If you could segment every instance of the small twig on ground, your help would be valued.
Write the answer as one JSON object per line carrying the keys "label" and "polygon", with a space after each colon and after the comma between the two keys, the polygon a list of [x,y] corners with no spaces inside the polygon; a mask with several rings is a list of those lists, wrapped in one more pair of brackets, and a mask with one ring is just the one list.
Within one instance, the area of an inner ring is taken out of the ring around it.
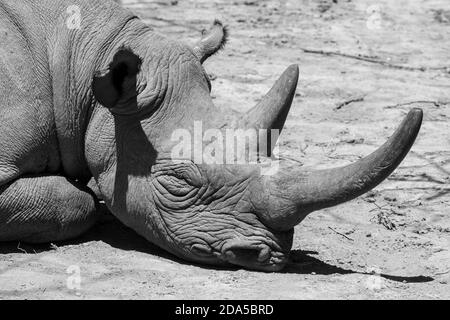
{"label": "small twig on ground", "polygon": [[386,204],[382,206],[378,205],[375,201],[373,204],[380,210],[384,209],[382,208],[384,207],[388,205],[389,204]]}
{"label": "small twig on ground", "polygon": [[294,162],[298,163],[302,165],[304,164],[303,162],[297,159],[287,156],[279,156],[280,161],[281,160],[285,160]]}
{"label": "small twig on ground", "polygon": [[22,248],[20,246],[20,242],[19,240],[17,247],[17,249],[26,254],[28,254],[28,252]]}
{"label": "small twig on ground", "polygon": [[338,234],[344,237],[349,240],[353,241],[355,240],[351,238],[344,234],[337,231],[331,227],[328,227],[329,229]]}
{"label": "small twig on ground", "polygon": [[443,275],[449,273],[450,273],[450,269],[449,270],[442,272],[438,272],[434,274],[436,275]]}
{"label": "small twig on ground", "polygon": [[396,227],[395,223],[392,222],[387,213],[382,210],[376,215],[377,222],[376,220],[377,223],[382,225],[388,230],[396,230],[397,227]]}
{"label": "small twig on ground", "polygon": [[410,105],[415,104],[432,104],[436,107],[439,107],[445,105],[450,104],[450,101],[440,101],[422,100],[418,100],[416,101],[412,101],[403,103],[399,103],[394,105],[390,105],[385,107],[387,109],[393,108]]}
{"label": "small twig on ground", "polygon": [[300,146],[300,148],[299,148],[302,154],[306,154],[306,150],[309,148],[309,144],[305,144],[305,147]]}
{"label": "small twig on ground", "polygon": [[344,101],[338,104],[335,108],[335,110],[338,110],[345,106],[355,102],[360,102],[364,100],[365,96],[364,94],[364,96],[354,97]]}
{"label": "small twig on ground", "polygon": [[382,65],[386,67],[404,70],[413,71],[421,71],[423,72],[429,70],[449,70],[450,66],[440,67],[416,67],[400,65],[393,64],[382,60],[378,57],[368,56],[359,54],[357,55],[350,54],[332,51],[319,50],[311,49],[301,48],[299,49],[306,53],[325,55],[328,56],[339,56],[347,58],[359,60],[371,63],[374,63]]}
{"label": "small twig on ground", "polygon": [[411,153],[412,154],[413,154],[419,158],[424,160],[428,162],[429,164],[445,174],[446,176],[450,176],[450,172],[441,165],[434,161],[435,160],[430,159],[423,154],[418,153],[412,150]]}
{"label": "small twig on ground", "polygon": [[387,203],[382,206],[378,205],[376,202],[372,202],[376,207],[377,208],[373,208],[370,210],[368,211],[371,212],[378,209],[379,210],[383,210],[384,208],[385,207],[389,205],[388,203]]}

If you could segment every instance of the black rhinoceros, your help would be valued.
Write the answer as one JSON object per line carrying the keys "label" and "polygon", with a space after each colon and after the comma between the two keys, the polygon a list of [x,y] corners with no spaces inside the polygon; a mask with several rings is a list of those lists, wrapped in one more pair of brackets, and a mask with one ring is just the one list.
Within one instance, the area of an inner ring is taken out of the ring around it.
{"label": "black rhinoceros", "polygon": [[[96,222],[98,198],[103,200],[111,212],[122,222],[150,241],[179,257],[194,262],[216,265],[235,265],[266,271],[280,270],[286,264],[292,243],[294,227],[312,211],[336,205],[359,196],[377,185],[397,167],[412,145],[421,125],[422,110],[413,109],[390,139],[371,155],[345,167],[325,170],[311,170],[281,161],[275,173],[263,174],[260,166],[265,160],[260,153],[258,163],[202,163],[188,157],[173,158],[173,149],[178,143],[172,139],[173,132],[182,127],[190,133],[198,121],[205,129],[282,129],[294,95],[298,77],[298,66],[289,67],[259,104],[246,113],[237,115],[214,106],[210,94],[210,82],[201,63],[221,48],[226,37],[226,30],[219,21],[192,47],[170,40],[154,31],[130,12],[110,0],[1,0],[0,5],[0,186],[0,241],[48,242],[77,237]],[[92,177],[98,187],[98,197],[87,186]]]}

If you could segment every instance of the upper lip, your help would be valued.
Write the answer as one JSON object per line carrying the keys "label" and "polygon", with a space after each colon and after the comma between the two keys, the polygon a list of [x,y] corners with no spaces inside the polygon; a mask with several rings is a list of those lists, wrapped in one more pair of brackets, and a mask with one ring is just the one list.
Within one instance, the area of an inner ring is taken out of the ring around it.
{"label": "upper lip", "polygon": [[267,245],[235,244],[231,244],[222,249],[222,253],[223,259],[232,264],[254,269],[266,271],[277,271],[283,268],[287,261],[287,256],[279,252],[275,252]]}

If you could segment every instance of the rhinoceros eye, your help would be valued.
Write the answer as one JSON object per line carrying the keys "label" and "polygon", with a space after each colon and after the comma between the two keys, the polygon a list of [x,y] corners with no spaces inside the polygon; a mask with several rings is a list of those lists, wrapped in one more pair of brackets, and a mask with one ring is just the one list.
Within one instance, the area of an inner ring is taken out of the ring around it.
{"label": "rhinoceros eye", "polygon": [[179,197],[183,197],[187,195],[196,189],[198,189],[196,187],[189,184],[186,180],[178,178],[174,176],[170,175],[165,175],[167,176],[161,176],[157,178],[157,180],[161,186],[163,186],[171,195]]}
{"label": "rhinoceros eye", "polygon": [[211,92],[212,88],[210,75],[206,73],[206,70],[204,73],[207,83],[209,91],[210,92]]}

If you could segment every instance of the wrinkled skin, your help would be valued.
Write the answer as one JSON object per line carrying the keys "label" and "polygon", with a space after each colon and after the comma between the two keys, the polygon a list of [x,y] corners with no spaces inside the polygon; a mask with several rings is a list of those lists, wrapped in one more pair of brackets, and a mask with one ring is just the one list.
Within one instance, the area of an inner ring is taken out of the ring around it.
{"label": "wrinkled skin", "polygon": [[[89,167],[97,181],[102,195],[112,212],[127,213],[118,215],[123,222],[151,241],[173,253],[193,261],[222,264],[235,259],[234,254],[259,256],[259,250],[264,263],[271,261],[275,265],[284,262],[291,246],[292,230],[285,232],[276,232],[265,227],[243,198],[246,189],[255,178],[250,167],[248,174],[234,173],[232,167],[228,170],[195,164],[189,160],[173,165],[170,152],[175,143],[170,138],[173,131],[179,128],[191,129],[194,121],[201,120],[204,128],[220,128],[228,125],[223,119],[223,112],[214,106],[210,97],[208,80],[203,68],[189,47],[163,42],[166,49],[170,44],[172,52],[165,52],[164,63],[156,59],[163,52],[146,52],[146,47],[139,43],[129,42],[125,45],[148,62],[142,65],[142,77],[137,79],[138,96],[137,101],[120,108],[130,108],[133,115],[121,117],[115,116],[105,107],[96,108],[87,131],[86,150]],[[167,95],[163,98],[153,96],[161,86],[168,92],[175,92],[174,96]],[[157,73],[161,83],[157,83],[152,75]],[[236,248],[236,253],[231,252],[228,248]],[[164,65],[152,64],[155,60]],[[139,88],[146,88],[140,93]]]}
{"label": "wrinkled skin", "polygon": [[[227,33],[219,24],[194,47],[170,40],[156,33],[129,12],[110,1],[69,0],[25,1],[5,0],[0,7],[0,26],[9,33],[0,40],[3,49],[8,42],[10,51],[0,51],[0,66],[3,76],[0,82],[0,117],[1,121],[0,150],[6,150],[0,157],[0,241],[17,240],[33,242],[46,242],[76,237],[96,222],[98,198],[86,186],[91,177],[98,188],[97,194],[118,219],[151,242],[188,261],[217,265],[237,265],[264,271],[278,271],[286,264],[292,243],[294,226],[312,211],[351,199],[371,189],[393,171],[409,150],[420,127],[421,111],[414,110],[384,149],[364,162],[344,168],[342,172],[299,172],[283,163],[280,175],[269,177],[261,175],[259,164],[237,165],[210,165],[195,163],[193,158],[171,159],[171,151],[177,142],[171,140],[172,132],[181,128],[193,131],[194,121],[202,121],[203,130],[210,128],[282,128],[297,84],[298,68],[292,65],[275,86],[272,93],[246,116],[235,116],[232,112],[215,107],[210,96],[210,83],[201,62],[221,48]],[[76,4],[82,9],[82,29],[67,29],[67,7]],[[257,112],[262,114],[259,122],[251,122]]]}

